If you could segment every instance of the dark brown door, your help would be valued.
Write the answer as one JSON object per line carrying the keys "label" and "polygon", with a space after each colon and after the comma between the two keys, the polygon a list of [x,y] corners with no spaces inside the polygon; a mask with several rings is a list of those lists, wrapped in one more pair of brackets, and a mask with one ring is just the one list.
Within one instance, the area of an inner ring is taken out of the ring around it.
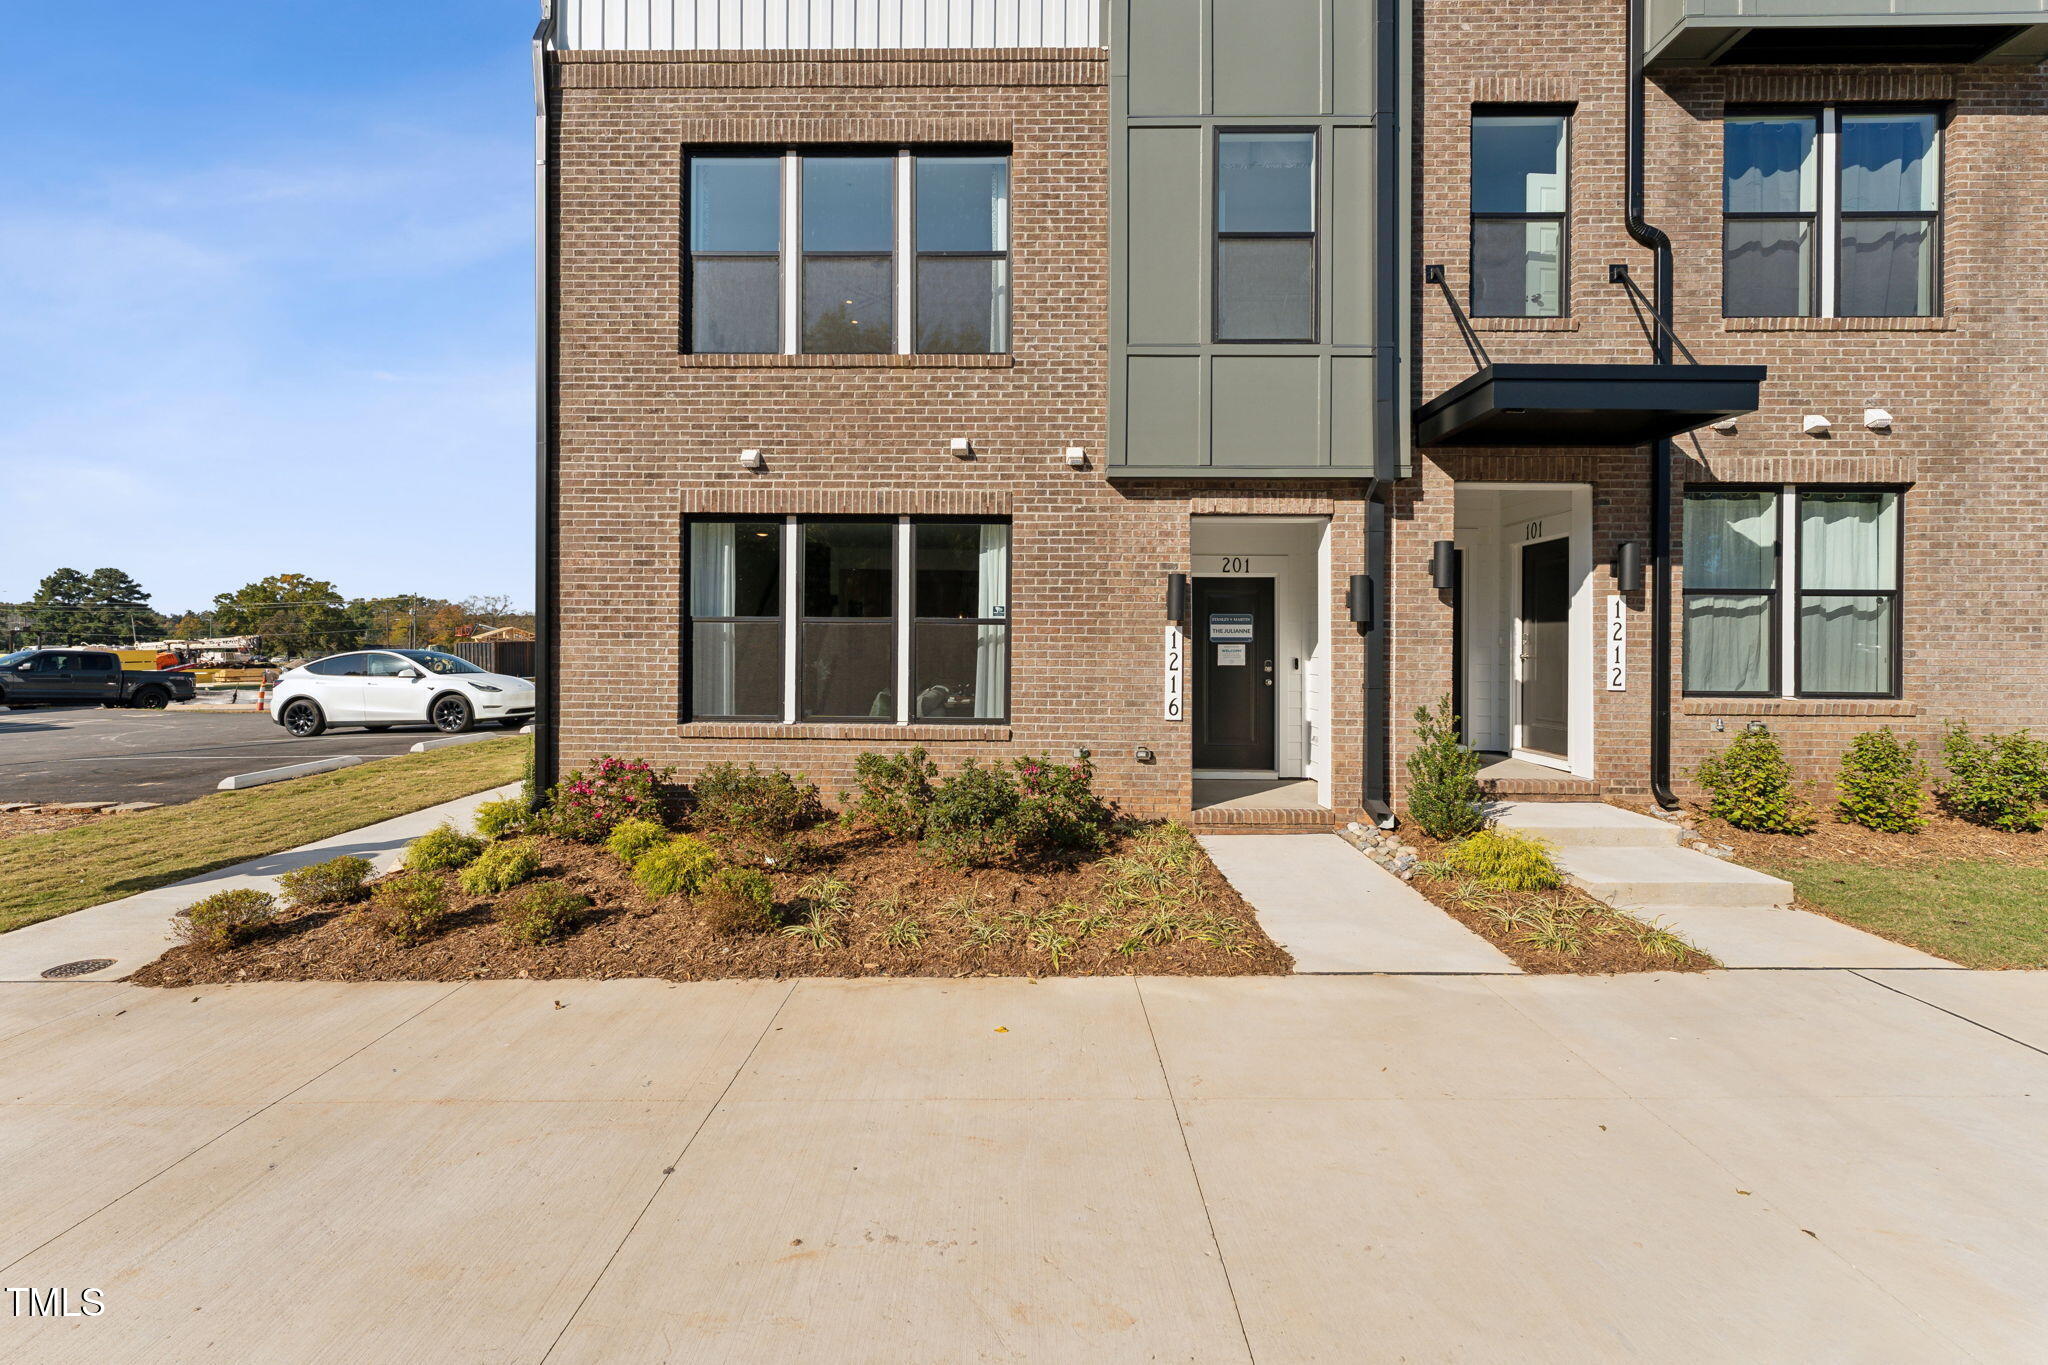
{"label": "dark brown door", "polygon": [[1191,647],[1195,655],[1194,766],[1199,769],[1270,770],[1274,768],[1274,585],[1270,578],[1196,579]]}
{"label": "dark brown door", "polygon": [[1570,583],[1567,539],[1559,538],[1521,547],[1519,695],[1520,747],[1560,758],[1568,754],[1569,634]]}

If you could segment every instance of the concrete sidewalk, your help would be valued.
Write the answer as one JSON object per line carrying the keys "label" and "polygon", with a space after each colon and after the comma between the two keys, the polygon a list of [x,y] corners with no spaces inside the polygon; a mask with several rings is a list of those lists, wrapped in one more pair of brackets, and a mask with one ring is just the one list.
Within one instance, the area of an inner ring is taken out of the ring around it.
{"label": "concrete sidewalk", "polygon": [[[2048,974],[1892,973],[1904,986],[1827,971],[1616,977],[1348,977],[666,983],[642,981],[255,985],[158,992],[102,983],[0,986],[0,1155],[18,1176],[0,1210],[5,1285],[102,1290],[97,1317],[0,1321],[0,1355],[11,1362],[240,1360],[745,1361],[2032,1360],[2048,1336],[2048,1054],[1970,1020],[1980,1004],[2021,1034],[2048,1018]],[[1902,992],[1938,987],[1940,1007]]]}
{"label": "concrete sidewalk", "polygon": [[446,820],[466,829],[478,804],[518,793],[515,784],[464,797],[295,848],[237,864],[118,900],[49,919],[0,935],[0,981],[40,981],[42,972],[61,964],[91,959],[112,959],[108,967],[73,978],[80,981],[113,980],[127,976],[158,957],[171,945],[170,917],[196,900],[217,891],[249,887],[272,892],[279,873],[347,854],[366,857],[380,873],[396,866],[406,843]]}

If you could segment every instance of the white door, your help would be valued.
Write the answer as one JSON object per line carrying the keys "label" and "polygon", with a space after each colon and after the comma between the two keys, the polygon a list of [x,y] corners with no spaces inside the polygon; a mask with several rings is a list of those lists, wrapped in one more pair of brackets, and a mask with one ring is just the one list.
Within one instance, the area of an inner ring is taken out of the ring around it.
{"label": "white door", "polygon": [[[398,655],[380,652],[371,654],[362,692],[362,720],[374,723],[424,722],[430,687],[418,665]],[[408,671],[413,677],[400,676]]]}

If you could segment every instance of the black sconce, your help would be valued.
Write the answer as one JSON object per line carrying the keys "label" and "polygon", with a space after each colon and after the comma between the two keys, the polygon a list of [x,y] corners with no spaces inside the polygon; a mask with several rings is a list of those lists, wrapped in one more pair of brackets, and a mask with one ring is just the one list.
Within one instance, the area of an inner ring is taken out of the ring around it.
{"label": "black sconce", "polygon": [[1347,603],[1349,617],[1352,622],[1363,626],[1368,630],[1373,629],[1373,585],[1370,576],[1359,574],[1350,576]]}
{"label": "black sconce", "polygon": [[1454,540],[1440,540],[1433,542],[1431,564],[1432,584],[1438,591],[1454,591],[1458,585],[1459,553]]}
{"label": "black sconce", "polygon": [[1169,620],[1178,621],[1183,620],[1186,614],[1188,577],[1185,573],[1168,573],[1166,604],[1167,616]]}
{"label": "black sconce", "polygon": [[1619,545],[1614,564],[1614,573],[1619,589],[1627,594],[1642,590],[1644,579],[1644,544],[1638,541],[1627,541]]}

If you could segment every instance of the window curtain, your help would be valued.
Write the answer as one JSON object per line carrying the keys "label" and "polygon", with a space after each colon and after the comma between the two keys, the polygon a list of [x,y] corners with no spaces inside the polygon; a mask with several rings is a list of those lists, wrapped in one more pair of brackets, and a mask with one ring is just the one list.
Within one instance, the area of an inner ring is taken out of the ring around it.
{"label": "window curtain", "polygon": [[[734,523],[694,523],[690,529],[691,617],[729,617],[735,613],[735,527]],[[693,626],[693,711],[706,715],[732,715],[735,710],[734,625],[701,624]]]}
{"label": "window curtain", "polygon": [[1772,690],[1772,594],[1775,588],[1778,505],[1776,494],[1760,491],[1689,493],[1684,508],[1685,579],[1684,684],[1687,691],[1709,693],[1765,693]]}
{"label": "window curtain", "polygon": [[984,524],[980,529],[977,614],[984,619],[1004,619],[1005,625],[982,625],[976,629],[975,710],[977,718],[998,718],[1007,714],[1007,656],[1008,634],[1007,615],[1009,544],[1009,526],[1001,524]]}
{"label": "window curtain", "polygon": [[1800,501],[1800,599],[1799,614],[1800,691],[1812,693],[1889,693],[1892,689],[1892,592],[1897,586],[1897,497],[1890,493],[1803,494]]}

